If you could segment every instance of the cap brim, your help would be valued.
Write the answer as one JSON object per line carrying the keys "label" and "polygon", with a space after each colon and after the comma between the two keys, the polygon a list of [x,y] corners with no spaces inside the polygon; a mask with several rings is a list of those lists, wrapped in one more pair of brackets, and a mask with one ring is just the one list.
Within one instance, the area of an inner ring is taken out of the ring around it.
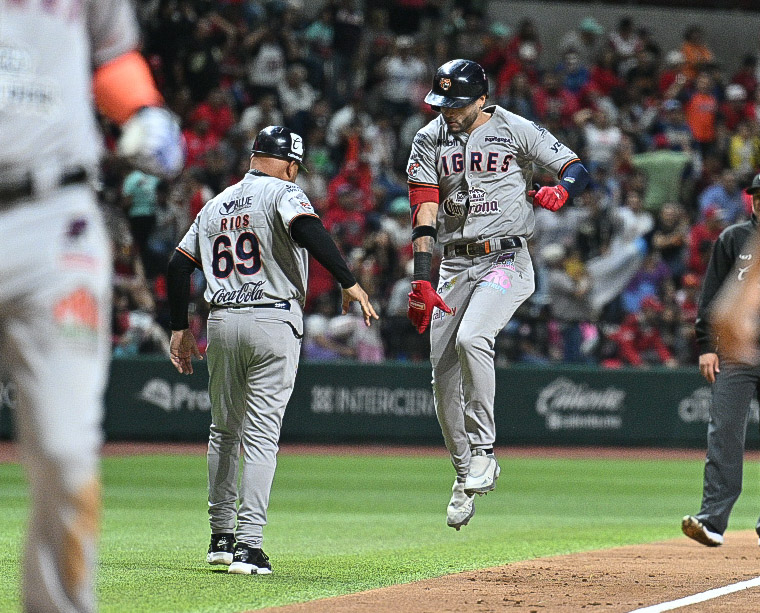
{"label": "cap brim", "polygon": [[305,166],[302,161],[293,156],[288,155],[282,158],[283,159],[287,161],[292,161],[298,163],[300,169],[307,173],[309,172],[307,168]]}
{"label": "cap brim", "polygon": [[425,97],[424,101],[432,107],[457,108],[461,108],[466,106],[477,100],[477,97],[457,98],[448,97],[436,94],[431,90]]}
{"label": "cap brim", "polygon": [[752,186],[748,188],[745,189],[745,192],[750,195],[752,195],[755,193],[760,192],[760,185],[756,186]]}

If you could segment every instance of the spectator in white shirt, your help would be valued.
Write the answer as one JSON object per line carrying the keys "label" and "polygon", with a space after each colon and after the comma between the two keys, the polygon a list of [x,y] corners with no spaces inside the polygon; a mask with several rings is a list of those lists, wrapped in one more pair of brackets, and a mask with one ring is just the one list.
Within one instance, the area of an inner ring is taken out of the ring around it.
{"label": "spectator in white shirt", "polygon": [[413,112],[414,105],[419,98],[419,85],[428,78],[428,69],[423,61],[413,54],[414,40],[408,36],[400,36],[396,38],[394,51],[382,61],[380,68],[385,79],[382,89],[384,102],[386,103],[391,114],[404,118]]}
{"label": "spectator in white shirt", "polygon": [[299,134],[306,134],[308,130],[310,109],[316,101],[318,97],[317,93],[311,85],[306,81],[307,71],[303,65],[295,64],[288,68],[284,81],[278,85],[277,89],[281,107],[285,120],[285,125]]}

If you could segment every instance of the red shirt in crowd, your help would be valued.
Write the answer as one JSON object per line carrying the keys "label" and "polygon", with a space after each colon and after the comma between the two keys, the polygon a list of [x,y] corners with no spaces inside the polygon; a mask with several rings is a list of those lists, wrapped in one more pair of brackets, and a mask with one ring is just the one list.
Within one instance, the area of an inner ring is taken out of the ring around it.
{"label": "red shirt in crowd", "polygon": [[562,88],[552,91],[550,91],[540,86],[535,89],[534,98],[534,104],[537,115],[543,122],[549,114],[558,115],[562,124],[565,128],[571,124],[574,113],[579,110],[579,105],[577,99],[569,90]]}
{"label": "red shirt in crowd", "polygon": [[691,228],[689,240],[689,249],[687,266],[689,270],[697,274],[701,277],[706,271],[712,249],[712,246],[719,236],[725,225],[720,221],[713,219],[718,214],[708,210],[705,214],[705,221],[696,224]]}
{"label": "red shirt in crowd", "polygon": [[730,102],[725,102],[720,105],[720,110],[726,127],[732,132],[736,130],[739,124],[743,121],[752,121],[756,118],[753,104],[749,102],[743,102],[737,105]]}
{"label": "red shirt in crowd", "polygon": [[187,167],[199,166],[203,164],[205,154],[219,144],[220,139],[210,131],[204,133],[196,131],[191,128],[183,130],[183,135],[185,139],[187,155],[186,162]]}
{"label": "red shirt in crowd", "polygon": [[516,58],[512,58],[504,64],[497,77],[496,92],[500,95],[506,95],[512,80],[518,73],[524,73],[531,86],[539,85],[540,79],[540,74],[536,66],[531,64],[527,64]]}
{"label": "red shirt in crowd", "polygon": [[217,106],[213,106],[207,102],[203,102],[196,107],[191,116],[193,122],[205,120],[208,124],[209,128],[209,133],[219,139],[224,138],[229,130],[234,124],[234,116],[232,111],[227,105]]}
{"label": "red shirt in crowd", "polygon": [[672,355],[665,344],[656,326],[644,323],[642,315],[631,313],[626,318],[618,331],[610,337],[618,344],[619,356],[626,362],[634,366],[642,366],[645,362],[641,355],[645,352],[654,352],[663,364],[672,359]]}
{"label": "red shirt in crowd", "polygon": [[338,244],[345,247],[360,247],[364,239],[364,233],[365,217],[364,213],[358,210],[348,210],[340,207],[336,207],[328,210],[321,218],[325,227],[332,235]]}
{"label": "red shirt in crowd", "polygon": [[624,87],[625,82],[617,76],[614,70],[596,64],[591,67],[590,80],[587,87],[593,87],[599,91],[603,96],[606,96],[616,89]]}
{"label": "red shirt in crowd", "polygon": [[311,256],[309,258],[309,270],[306,303],[306,310],[311,310],[319,297],[332,291],[336,286],[336,281],[328,271]]}
{"label": "red shirt in crowd", "polygon": [[329,182],[327,192],[327,203],[328,209],[339,208],[339,194],[348,189],[359,191],[359,209],[365,213],[374,209],[374,203],[372,187],[372,172],[367,164],[352,162],[347,162],[336,176]]}

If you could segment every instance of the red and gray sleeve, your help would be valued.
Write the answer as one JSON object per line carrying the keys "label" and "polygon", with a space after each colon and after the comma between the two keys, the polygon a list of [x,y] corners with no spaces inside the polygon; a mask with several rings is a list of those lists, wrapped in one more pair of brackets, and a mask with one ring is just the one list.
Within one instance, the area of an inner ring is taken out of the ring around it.
{"label": "red and gray sleeve", "polygon": [[412,226],[416,226],[416,213],[422,203],[427,202],[439,203],[439,187],[435,156],[435,145],[432,135],[419,131],[414,139],[407,167],[407,173],[412,220]]}

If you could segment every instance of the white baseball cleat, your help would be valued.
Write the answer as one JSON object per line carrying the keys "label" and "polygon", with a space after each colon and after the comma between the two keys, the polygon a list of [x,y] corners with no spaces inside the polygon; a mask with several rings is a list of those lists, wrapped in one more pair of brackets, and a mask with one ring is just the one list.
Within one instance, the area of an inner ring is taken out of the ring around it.
{"label": "white baseball cleat", "polygon": [[472,495],[476,494],[481,495],[493,490],[500,473],[500,468],[494,454],[487,454],[483,449],[472,451],[468,474],[464,486],[464,492],[468,495]]}
{"label": "white baseball cleat", "polygon": [[462,526],[466,525],[475,513],[474,500],[474,495],[467,495],[464,491],[464,483],[456,479],[452,488],[452,496],[447,508],[447,525],[459,531]]}
{"label": "white baseball cleat", "polygon": [[711,547],[716,547],[722,545],[724,541],[723,535],[710,529],[702,522],[694,516],[685,516],[682,520],[682,531],[688,537],[704,545]]}

